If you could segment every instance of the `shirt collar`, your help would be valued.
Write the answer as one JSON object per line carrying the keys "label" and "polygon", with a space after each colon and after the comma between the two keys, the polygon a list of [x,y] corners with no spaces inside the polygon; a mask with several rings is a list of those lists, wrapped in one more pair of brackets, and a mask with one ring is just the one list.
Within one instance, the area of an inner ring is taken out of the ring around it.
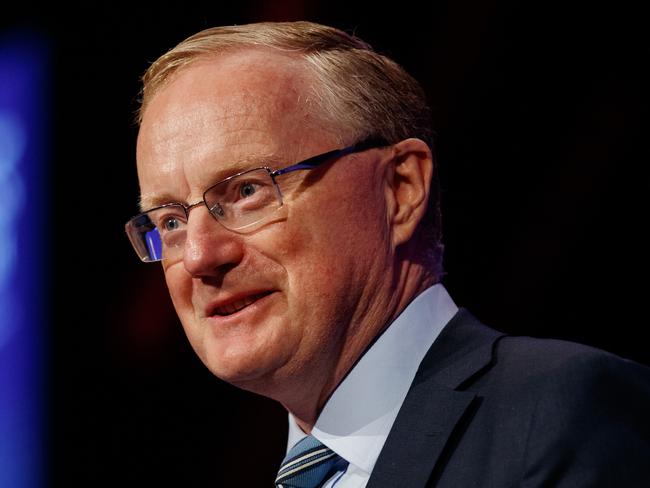
{"label": "shirt collar", "polygon": [[[415,298],[368,350],[336,389],[324,407],[312,431],[312,435],[349,462],[369,474],[372,470],[422,360],[442,329],[456,313],[458,309],[442,285],[436,284]],[[288,450],[305,436],[290,413]]]}

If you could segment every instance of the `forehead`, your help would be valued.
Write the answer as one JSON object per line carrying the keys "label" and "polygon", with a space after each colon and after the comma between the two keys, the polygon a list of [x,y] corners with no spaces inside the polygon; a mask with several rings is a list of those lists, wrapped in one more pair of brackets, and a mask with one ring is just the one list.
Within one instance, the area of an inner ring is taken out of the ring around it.
{"label": "forehead", "polygon": [[318,143],[318,139],[331,139],[318,122],[314,108],[311,76],[301,61],[290,56],[268,51],[245,51],[198,61],[184,68],[154,96],[145,110],[138,138],[137,152],[138,172],[144,204],[150,196],[164,200],[166,194],[184,200],[199,192],[209,181],[242,169],[258,161],[280,158],[291,160],[299,156],[296,149]]}

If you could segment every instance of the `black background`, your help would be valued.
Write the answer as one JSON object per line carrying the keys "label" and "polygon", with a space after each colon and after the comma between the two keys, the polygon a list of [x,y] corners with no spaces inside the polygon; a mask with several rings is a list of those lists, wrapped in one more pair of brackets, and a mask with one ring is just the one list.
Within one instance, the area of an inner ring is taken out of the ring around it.
{"label": "black background", "polygon": [[269,20],[312,20],[352,31],[405,66],[424,85],[433,108],[443,189],[446,285],[454,300],[494,327],[511,333],[562,338],[590,344],[648,364],[650,357],[645,342],[649,240],[647,236],[649,184],[647,137],[649,44],[640,14],[621,6],[600,7],[593,4],[501,1],[436,1],[424,6],[411,3],[291,2],[249,1],[168,7],[154,2],[119,8],[109,3],[40,7],[28,4],[1,17],[0,37],[24,30],[39,36],[50,49],[50,216],[49,269],[45,274],[49,304],[48,478],[53,486],[119,486],[136,482],[142,486],[269,486],[283,454],[287,416],[278,405],[225,384],[212,377],[193,354],[174,315],[158,266],[139,264],[123,233],[123,222],[136,212],[138,191],[134,161],[138,78],[152,60],[192,33],[210,26]]}

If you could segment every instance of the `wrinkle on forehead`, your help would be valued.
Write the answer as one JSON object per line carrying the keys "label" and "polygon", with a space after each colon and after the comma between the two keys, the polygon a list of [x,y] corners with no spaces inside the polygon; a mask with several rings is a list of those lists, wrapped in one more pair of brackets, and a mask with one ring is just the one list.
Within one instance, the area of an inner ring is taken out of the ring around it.
{"label": "wrinkle on forehead", "polygon": [[[242,53],[221,58],[199,61],[186,67],[155,96],[145,112],[138,142],[166,152],[173,149],[180,139],[175,136],[189,131],[196,132],[215,127],[215,137],[226,137],[228,131],[258,126],[261,119],[277,119],[289,116],[311,124],[315,119],[311,91],[312,81],[305,66],[286,56],[280,57],[284,64],[276,59],[270,59],[266,53],[249,52],[247,57]],[[191,138],[185,138],[186,143],[193,145]]]}
{"label": "wrinkle on forehead", "polygon": [[314,113],[311,101],[311,79],[304,65],[299,65],[294,58],[287,64],[272,55],[250,52],[247,57],[241,54],[198,61],[183,69],[153,97],[144,113],[138,141],[138,171],[142,194],[142,206],[169,201],[186,201],[200,196],[207,186],[232,173],[245,169],[246,164],[283,157],[289,163],[297,157],[301,147],[319,133],[321,138],[325,138],[325,132]]}
{"label": "wrinkle on forehead", "polygon": [[[191,90],[200,97],[201,103],[213,103],[223,109],[222,117],[241,114],[245,107],[266,108],[273,113],[303,108],[305,114],[314,115],[314,87],[317,81],[303,60],[271,50],[257,49],[250,49],[198,60],[179,70],[163,88],[152,97],[151,104],[168,107],[172,116],[175,108],[182,112],[187,106],[182,94]],[[148,107],[143,116],[143,124],[150,118],[146,116],[153,111]],[[161,114],[155,114],[156,120]],[[221,75],[227,73],[227,77]]]}

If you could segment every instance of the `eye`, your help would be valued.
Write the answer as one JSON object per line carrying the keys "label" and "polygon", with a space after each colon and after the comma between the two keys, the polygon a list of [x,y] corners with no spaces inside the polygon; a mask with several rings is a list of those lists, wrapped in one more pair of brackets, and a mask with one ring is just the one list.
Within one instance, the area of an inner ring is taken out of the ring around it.
{"label": "eye", "polygon": [[161,224],[162,228],[164,232],[171,232],[179,229],[181,224],[177,218],[175,217],[168,217],[163,220]]}
{"label": "eye", "polygon": [[168,206],[152,211],[150,217],[152,222],[158,230],[161,235],[162,236],[176,233],[185,229],[186,218],[182,208],[176,208],[176,206]]}
{"label": "eye", "polygon": [[239,193],[242,198],[252,197],[251,196],[256,193],[257,189],[257,185],[251,182],[244,182],[240,187]]}

